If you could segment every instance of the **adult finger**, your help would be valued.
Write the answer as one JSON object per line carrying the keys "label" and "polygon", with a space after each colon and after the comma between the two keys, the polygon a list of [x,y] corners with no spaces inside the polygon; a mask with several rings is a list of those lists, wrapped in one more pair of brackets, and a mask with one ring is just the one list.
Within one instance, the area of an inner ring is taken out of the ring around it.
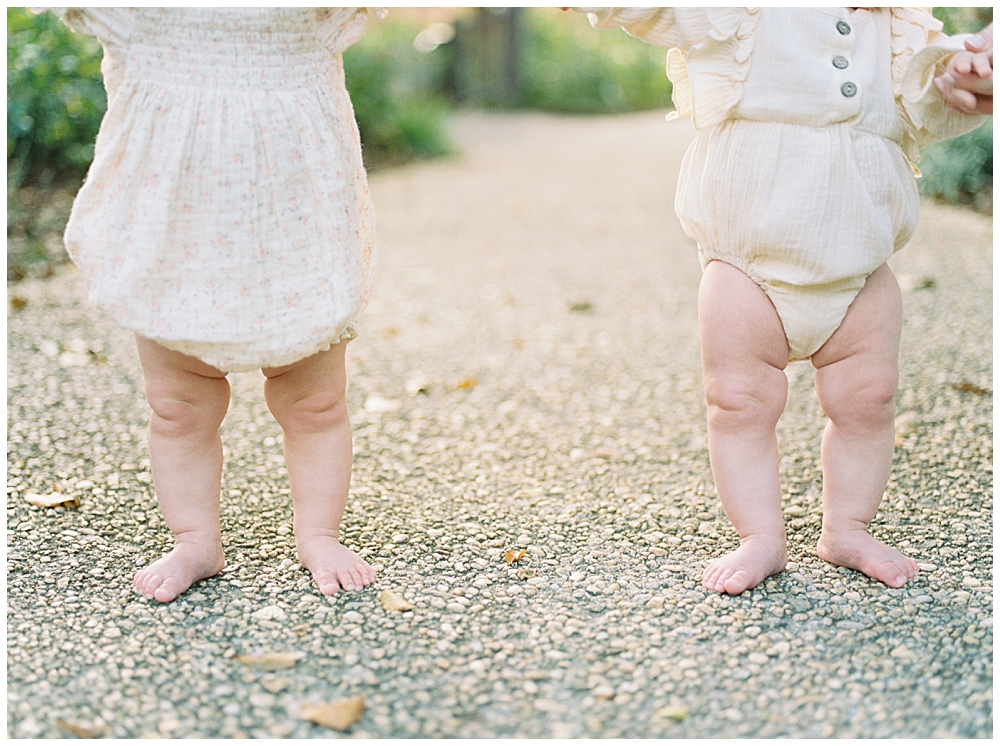
{"label": "adult finger", "polygon": [[984,51],[988,49],[992,49],[993,43],[993,23],[975,35],[966,40],[965,45],[967,50],[974,52]]}

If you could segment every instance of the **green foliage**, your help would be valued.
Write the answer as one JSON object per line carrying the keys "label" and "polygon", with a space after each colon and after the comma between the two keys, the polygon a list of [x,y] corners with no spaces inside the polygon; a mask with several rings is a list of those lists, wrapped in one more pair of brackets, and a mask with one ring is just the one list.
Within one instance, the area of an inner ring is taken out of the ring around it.
{"label": "green foliage", "polygon": [[981,127],[965,135],[923,148],[920,166],[923,176],[918,182],[921,194],[953,203],[969,204],[983,211],[992,211],[992,173],[993,121],[991,116]]}
{"label": "green foliage", "polygon": [[993,21],[993,11],[992,7],[935,7],[932,14],[944,24],[943,33],[950,35],[977,32]]}
{"label": "green foliage", "polygon": [[612,113],[670,107],[671,85],[665,74],[665,50],[630,37],[623,31],[596,31],[583,14],[544,9],[533,9],[526,14],[523,55],[523,103],[530,107],[566,113]]}
{"label": "green foliage", "polygon": [[13,174],[16,183],[44,176],[84,173],[93,155],[93,143],[107,103],[100,75],[101,46],[97,40],[72,33],[51,13],[36,15],[23,8],[7,9],[8,38],[7,131],[8,182]]}
{"label": "green foliage", "polygon": [[345,76],[359,126],[366,164],[370,166],[403,162],[417,158],[448,154],[452,149],[444,133],[444,121],[449,109],[442,93],[447,72],[447,55],[444,47],[425,54],[414,49],[413,40],[420,29],[394,20],[388,20],[370,25],[364,37],[344,52]]}

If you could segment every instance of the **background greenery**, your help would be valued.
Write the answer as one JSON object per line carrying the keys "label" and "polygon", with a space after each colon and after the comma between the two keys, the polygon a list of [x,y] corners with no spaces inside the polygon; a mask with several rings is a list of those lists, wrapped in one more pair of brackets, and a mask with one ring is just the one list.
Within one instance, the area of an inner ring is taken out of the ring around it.
{"label": "background greenery", "polygon": [[665,51],[634,39],[623,32],[595,31],[583,14],[538,9],[526,15],[522,57],[522,106],[557,112],[580,114],[604,114],[670,107],[671,85],[665,74]]}
{"label": "background greenery", "polygon": [[[100,75],[101,45],[93,38],[72,33],[51,13],[34,14],[23,8],[7,9],[8,33],[8,179],[8,279],[44,272],[63,257],[60,236],[73,197],[92,158],[94,138],[107,103]],[[460,34],[473,35],[471,44],[445,43],[418,51],[413,40],[433,20],[424,12],[399,10],[384,21],[372,24],[364,37],[344,54],[347,85],[353,99],[368,168],[401,164],[415,159],[445,155],[453,151],[446,134],[447,117],[456,100],[475,103],[461,92],[456,70],[471,67],[463,55],[482,53],[486,45],[477,43],[475,14],[453,10],[446,23],[454,23]],[[499,104],[573,114],[607,114],[670,106],[670,85],[664,74],[665,52],[618,32],[594,32],[584,15],[549,9],[520,10],[511,54],[516,58],[516,94]],[[988,211],[992,210],[992,121],[967,136],[925,148],[920,187],[924,194]],[[949,33],[977,30],[992,21],[992,8],[947,8],[934,10]],[[491,75],[490,61],[477,60],[478,68]],[[500,11],[482,11],[480,19]]]}

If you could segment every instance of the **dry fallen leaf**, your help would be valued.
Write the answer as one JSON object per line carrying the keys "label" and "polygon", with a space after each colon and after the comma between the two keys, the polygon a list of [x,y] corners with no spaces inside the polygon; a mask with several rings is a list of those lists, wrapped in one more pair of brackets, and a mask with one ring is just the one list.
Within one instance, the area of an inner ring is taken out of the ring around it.
{"label": "dry fallen leaf", "polygon": [[581,302],[573,303],[569,307],[570,312],[585,313],[591,311],[594,307],[590,301],[579,301]]}
{"label": "dry fallen leaf", "polygon": [[466,377],[453,386],[453,390],[457,390],[470,389],[475,387],[479,382],[477,378],[471,377]]}
{"label": "dry fallen leaf", "polygon": [[97,723],[89,724],[57,719],[56,724],[60,729],[70,733],[80,738],[100,738],[106,731],[106,726]]}
{"label": "dry fallen leaf", "polygon": [[292,668],[304,654],[300,652],[267,652],[259,651],[249,655],[235,656],[237,661],[250,668],[257,670],[271,671]]}
{"label": "dry fallen leaf", "polygon": [[28,301],[21,297],[16,295],[10,297],[10,304],[15,310],[19,310],[27,305]]}
{"label": "dry fallen leaf", "polygon": [[508,550],[505,555],[505,562],[509,567],[523,559],[526,554],[526,550],[522,549],[520,550]]}
{"label": "dry fallen leaf", "polygon": [[653,717],[658,720],[669,719],[679,722],[685,719],[688,713],[685,708],[678,706],[667,706],[656,711]]}
{"label": "dry fallen leaf", "polygon": [[380,596],[380,601],[383,607],[387,611],[410,611],[415,607],[399,594],[391,590],[386,589],[381,591]]}
{"label": "dry fallen leaf", "polygon": [[953,384],[952,388],[961,392],[973,393],[979,395],[986,395],[991,394],[989,390],[967,382],[963,382],[960,384]]}
{"label": "dry fallen leaf", "polygon": [[398,336],[402,333],[399,328],[393,326],[389,326],[382,331],[383,338],[390,338]]}
{"label": "dry fallen leaf", "polygon": [[26,501],[33,505],[44,507],[76,507],[80,505],[80,500],[78,495],[66,495],[61,493],[55,492],[45,495],[40,495],[29,492],[24,495]]}
{"label": "dry fallen leaf", "polygon": [[365,710],[365,701],[362,694],[348,699],[339,700],[320,705],[303,704],[301,708],[301,717],[317,724],[332,728],[339,731],[345,731],[352,725],[360,720]]}
{"label": "dry fallen leaf", "polygon": [[596,458],[606,459],[610,459],[614,458],[615,453],[612,449],[606,448],[599,448],[594,451],[593,456]]}

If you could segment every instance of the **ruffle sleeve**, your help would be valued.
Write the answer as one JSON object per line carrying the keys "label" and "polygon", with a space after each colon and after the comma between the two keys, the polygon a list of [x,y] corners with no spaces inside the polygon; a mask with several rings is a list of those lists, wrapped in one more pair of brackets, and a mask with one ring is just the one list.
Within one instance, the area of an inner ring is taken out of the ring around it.
{"label": "ruffle sleeve", "polygon": [[759,9],[733,8],[579,8],[583,12],[587,12],[592,26],[600,29],[621,27],[631,35],[655,45],[668,47],[666,71],[673,85],[672,97],[676,110],[668,118],[692,116],[697,128],[711,127],[723,121],[740,101],[754,45],[754,34],[759,16]]}
{"label": "ruffle sleeve", "polygon": [[948,139],[973,130],[985,121],[986,115],[969,115],[951,110],[933,82],[950,55],[963,49],[966,35],[951,37],[941,33],[942,23],[933,18],[928,10],[913,8],[892,8],[892,66],[893,88],[898,110],[905,126],[903,149],[908,160],[914,164],[920,161],[919,148],[934,141]]}
{"label": "ruffle sleeve", "polygon": [[129,41],[134,30],[135,22],[133,9],[125,8],[33,8],[34,12],[52,11],[62,20],[65,25],[75,32],[96,37],[106,47],[124,47]]}
{"label": "ruffle sleeve", "polygon": [[654,45],[672,48],[678,48],[685,51],[702,40],[710,29],[706,9],[696,8],[668,8],[578,8],[577,11],[587,13],[592,26],[598,29],[622,28],[631,35]]}
{"label": "ruffle sleeve", "polygon": [[337,53],[342,52],[360,39],[363,35],[368,21],[383,19],[389,11],[383,8],[317,8],[317,20],[320,25],[319,38],[322,44],[328,48],[331,53]]}
{"label": "ruffle sleeve", "polygon": [[724,121],[739,103],[743,95],[743,84],[748,74],[755,41],[755,32],[759,16],[759,8],[710,8],[703,10],[708,28],[701,42],[691,47],[686,53],[679,49],[668,52],[667,70],[674,87],[674,99],[678,117],[692,115],[695,128],[702,129],[714,126]]}

